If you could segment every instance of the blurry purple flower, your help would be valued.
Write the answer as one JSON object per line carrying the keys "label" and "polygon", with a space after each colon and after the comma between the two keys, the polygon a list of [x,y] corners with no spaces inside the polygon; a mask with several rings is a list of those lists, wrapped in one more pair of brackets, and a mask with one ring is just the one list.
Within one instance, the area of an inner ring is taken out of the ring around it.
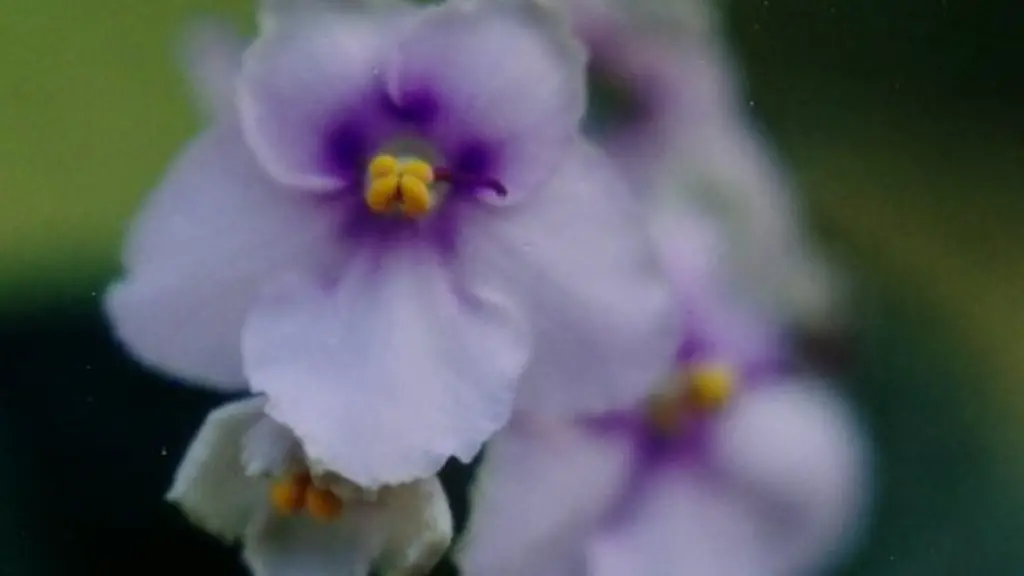
{"label": "blurry purple flower", "polygon": [[710,0],[534,0],[549,7],[564,4],[570,7],[573,27],[592,55],[588,64],[591,92],[604,93],[618,113],[591,126],[595,138],[634,181],[657,184],[638,187],[637,191],[661,190],[699,202],[727,226],[735,240],[731,256],[755,296],[802,324],[818,329],[842,321],[844,297],[842,280],[806,236],[801,208],[781,164],[751,118],[751,106],[723,36],[717,7]]}
{"label": "blurry purple flower", "polygon": [[[667,282],[653,252],[643,213],[617,172],[576,134],[584,106],[583,55],[570,36],[524,1],[499,4],[452,1],[441,7],[380,10],[313,0],[304,2],[270,2],[261,17],[261,34],[245,52],[238,74],[222,81],[237,84],[236,107],[216,84],[221,75],[192,68],[217,119],[178,159],[131,229],[124,256],[125,277],[107,293],[107,309],[119,337],[141,361],[180,377],[227,390],[250,388],[268,397],[267,413],[293,430],[309,455],[364,487],[403,482],[435,473],[450,455],[468,461],[508,419],[514,404],[552,415],[600,412],[642,398],[672,353],[680,325]],[[585,381],[586,393],[549,384]]]}
{"label": "blurry purple flower", "polygon": [[426,574],[442,557],[452,538],[452,521],[445,492],[435,477],[371,492],[362,490],[328,471],[311,467],[292,433],[264,415],[265,399],[256,398],[227,404],[211,413],[186,453],[167,498],[197,525],[230,543],[241,541],[243,558],[255,576],[368,576],[372,566],[385,576],[413,576]]}
{"label": "blurry purple flower", "polygon": [[784,344],[756,310],[730,294],[728,274],[720,255],[724,245],[715,228],[696,218],[657,227],[666,259],[688,308],[687,335],[679,349],[677,374],[670,374],[665,388],[644,406],[564,424],[522,411],[490,444],[474,487],[470,525],[460,548],[459,560],[465,576],[539,574],[564,576],[789,575],[812,573],[838,558],[854,535],[866,500],[866,450],[853,417],[842,402],[817,381],[790,375]]}

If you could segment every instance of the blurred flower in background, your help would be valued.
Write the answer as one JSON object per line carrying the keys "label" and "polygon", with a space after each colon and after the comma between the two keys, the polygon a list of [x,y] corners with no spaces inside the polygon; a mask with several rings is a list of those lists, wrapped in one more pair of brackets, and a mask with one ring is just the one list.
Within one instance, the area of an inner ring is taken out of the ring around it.
{"label": "blurred flower in background", "polygon": [[[758,305],[758,322],[773,327],[844,327],[857,354],[849,374],[837,373],[807,396],[768,387],[820,417],[784,419],[842,429],[844,392],[865,415],[874,453],[877,499],[861,550],[848,565],[822,571],[843,574],[1017,574],[1024,566],[1024,553],[1012,536],[1024,529],[1023,463],[1017,441],[1024,401],[1019,347],[1024,319],[1017,302],[1024,271],[1020,250],[1022,118],[1012,89],[1016,69],[1005,62],[1020,46],[1010,26],[1021,18],[1017,2],[923,6],[910,0],[893,0],[882,5],[837,1],[812,5],[792,0],[708,6],[650,0],[586,5],[623,49],[605,51],[606,61],[629,60],[609,75],[591,65],[590,133],[620,152],[633,183],[648,175],[668,197],[652,196],[653,213],[676,205],[726,227],[728,261],[751,280],[737,281],[738,301]],[[132,364],[110,338],[96,299],[116,270],[116,247],[144,189],[151,187],[168,159],[195,130],[184,83],[179,83],[167,48],[188,19],[211,8],[210,2],[101,0],[83,7],[60,0],[14,0],[1,24],[0,153],[0,322],[4,375],[0,407],[6,432],[3,486],[13,507],[5,517],[0,559],[19,574],[111,573],[151,571],[154,549],[175,550],[158,561],[166,570],[242,573],[235,552],[199,534],[162,498],[195,429],[225,399],[167,382]],[[603,558],[621,559],[663,537],[650,504],[673,488],[727,529],[735,518],[775,518],[766,510],[794,510],[786,494],[814,491],[785,474],[836,449],[792,461],[803,449],[779,453],[739,439],[796,433],[775,418],[750,418],[756,431],[719,436],[775,458],[735,458],[734,477],[758,480],[708,496],[699,481],[651,482],[635,505],[631,534],[600,542]],[[194,79],[231,77],[252,21],[251,1],[219,0],[214,8],[233,11],[243,35],[224,34],[216,23],[184,53]],[[630,91],[629,72],[644,71],[648,78],[665,75],[659,94],[685,87],[705,112],[668,111],[679,121],[642,122],[660,112]],[[457,533],[465,522],[467,469],[453,464],[442,470]],[[667,159],[613,139],[615,123],[645,128]],[[815,229],[850,274],[839,277],[809,235],[802,208],[805,200]],[[233,90],[220,87],[202,94],[210,120],[233,106]],[[766,548],[755,544],[710,555],[711,561],[763,559]],[[754,127],[763,122],[792,171],[783,170]],[[755,395],[739,386],[734,401],[714,420],[724,423]],[[795,538],[796,557],[844,547]],[[571,452],[541,469],[583,470]],[[479,478],[481,494],[503,449],[499,442]],[[715,533],[687,526],[684,540],[694,543]],[[817,466],[799,479],[825,482]],[[686,76],[707,78],[691,86],[671,83]],[[540,429],[538,439],[567,422]],[[750,83],[738,82],[737,62]],[[551,519],[539,513],[522,522]],[[747,543],[764,541],[746,532]],[[600,461],[618,467],[615,456]]]}

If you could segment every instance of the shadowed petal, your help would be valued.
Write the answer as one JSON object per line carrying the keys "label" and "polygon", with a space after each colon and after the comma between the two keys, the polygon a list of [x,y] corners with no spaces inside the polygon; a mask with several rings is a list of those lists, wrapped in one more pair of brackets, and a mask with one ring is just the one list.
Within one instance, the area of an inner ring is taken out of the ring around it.
{"label": "shadowed petal", "polygon": [[106,292],[105,307],[117,336],[138,359],[151,366],[181,378],[225,389],[245,389],[241,363],[241,329],[246,314],[265,283],[288,270],[315,269],[331,260],[337,253],[330,212],[282,191],[266,179],[243,144],[237,128],[226,123],[203,134],[184,151],[133,223],[124,252],[125,275]]}
{"label": "shadowed petal", "polygon": [[213,118],[226,118],[236,113],[236,84],[241,67],[242,56],[247,43],[230,23],[223,19],[209,17],[196,20],[187,27],[180,42],[179,51],[183,67],[188,75],[199,105],[207,115]]}
{"label": "shadowed petal", "polygon": [[441,559],[449,547],[453,534],[452,517],[447,497],[439,480],[435,476],[412,483],[383,490],[380,497],[387,499],[388,538],[376,564],[378,571],[384,576],[421,576],[427,574]]}

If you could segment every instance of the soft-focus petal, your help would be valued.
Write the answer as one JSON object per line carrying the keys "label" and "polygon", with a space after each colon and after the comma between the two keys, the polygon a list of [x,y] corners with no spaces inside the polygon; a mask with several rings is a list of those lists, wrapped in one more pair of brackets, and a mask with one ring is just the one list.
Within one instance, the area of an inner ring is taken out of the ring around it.
{"label": "soft-focus petal", "polygon": [[588,550],[589,576],[681,576],[772,576],[780,573],[772,571],[767,560],[766,549],[755,530],[755,518],[743,503],[718,487],[713,480],[669,472],[653,476],[629,518],[610,528],[593,540]]}
{"label": "soft-focus petal", "polygon": [[242,536],[252,520],[265,503],[265,485],[249,477],[244,468],[241,456],[243,437],[264,416],[263,409],[265,401],[259,397],[228,404],[212,412],[207,418],[188,449],[175,475],[173,483],[166,496],[167,500],[177,505],[189,519],[210,533],[228,540],[234,540]]}
{"label": "soft-focus petal", "polygon": [[237,112],[235,101],[237,79],[241,68],[242,56],[247,43],[240,35],[235,27],[225,20],[217,18],[202,18],[191,23],[186,29],[182,37],[179,49],[182,64],[190,80],[199,105],[207,115],[213,118],[225,118]]}
{"label": "soft-focus petal", "polygon": [[[263,476],[276,477],[293,470],[295,465],[301,464],[304,456],[296,438],[291,431],[271,418],[265,416],[252,426],[242,440],[242,465],[249,476]],[[261,397],[261,406],[265,406],[266,400]]]}
{"label": "soft-focus petal", "polygon": [[310,458],[365,487],[409,481],[435,473],[451,455],[467,461],[478,452],[483,442],[506,423],[512,408],[516,383],[529,356],[529,339],[519,318],[502,303],[481,292],[456,292],[451,270],[432,252],[397,246],[385,255],[368,252],[346,264],[345,275],[331,288],[306,278],[291,278],[266,295],[250,317],[244,335],[244,357],[252,388],[269,396],[268,414],[295,431]]}
{"label": "soft-focus petal", "polygon": [[376,82],[383,48],[394,41],[387,32],[392,21],[388,16],[366,13],[314,10],[279,23],[264,31],[245,54],[239,85],[238,100],[245,136],[260,162],[277,180],[290,185],[317,190],[335,190],[344,183],[331,158],[329,140],[334,124],[346,119],[338,115],[356,109],[367,98]]}
{"label": "soft-focus petal", "polygon": [[333,258],[337,249],[331,214],[320,207],[284,193],[265,177],[242,142],[237,127],[225,123],[206,132],[187,148],[135,220],[124,250],[124,277],[109,289],[104,305],[118,337],[136,357],[149,365],[182,378],[227,389],[242,389],[245,385],[241,360],[241,331],[245,316],[265,283],[288,270],[316,268]]}
{"label": "soft-focus petal", "polygon": [[682,313],[654,249],[647,218],[607,160],[596,151],[582,144],[576,146],[550,184],[522,204],[498,208],[484,208],[464,220],[463,246],[466,263],[482,276],[495,276],[528,312],[536,338],[531,364],[523,378],[517,403],[523,409],[556,416],[572,413],[594,413],[630,405],[651,393],[672,364],[682,328]]}
{"label": "soft-focus petal", "polygon": [[381,490],[380,499],[387,502],[385,513],[388,525],[386,543],[376,563],[377,570],[384,576],[421,576],[427,574],[441,559],[449,547],[453,534],[452,516],[447,497],[439,480],[435,476],[406,485]]}
{"label": "soft-focus petal", "polygon": [[436,92],[441,115],[429,130],[440,145],[459,147],[474,144],[470,137],[501,149],[497,176],[516,198],[547,182],[572,143],[585,107],[584,76],[584,54],[567,29],[523,0],[485,2],[452,2],[432,10],[398,41],[386,71],[389,95],[398,104],[427,90]]}
{"label": "soft-focus petal", "polygon": [[775,562],[784,573],[818,573],[840,557],[854,542],[869,496],[869,464],[865,442],[855,417],[841,400],[819,383],[793,379],[740,396],[733,410],[724,417],[712,452],[716,465],[745,496],[750,503],[761,508],[760,526],[771,545]]}
{"label": "soft-focus petal", "polygon": [[571,576],[582,561],[583,543],[600,521],[612,512],[628,481],[632,460],[631,445],[624,439],[596,434],[578,426],[520,419],[519,416],[490,442],[471,492],[471,513],[468,527],[459,545],[458,562],[465,576],[517,576],[523,574],[542,576]]}
{"label": "soft-focus petal", "polygon": [[684,303],[694,328],[722,359],[742,367],[780,356],[782,344],[778,320],[745,293],[729,258],[730,242],[719,222],[691,202],[677,207],[664,206],[654,218],[653,229],[662,262],[673,283],[680,301]]}
{"label": "soft-focus petal", "polygon": [[243,541],[243,558],[254,576],[369,576],[372,563],[385,537],[385,525],[378,507],[370,503],[357,502],[346,505],[340,518],[327,523],[315,520],[306,515],[284,516],[269,510],[252,524]]}

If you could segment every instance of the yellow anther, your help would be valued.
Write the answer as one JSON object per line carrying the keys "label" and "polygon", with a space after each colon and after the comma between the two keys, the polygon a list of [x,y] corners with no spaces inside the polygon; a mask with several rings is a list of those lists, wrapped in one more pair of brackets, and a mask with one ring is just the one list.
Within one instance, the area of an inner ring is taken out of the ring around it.
{"label": "yellow anther", "polygon": [[690,369],[688,376],[689,384],[686,395],[687,403],[691,408],[706,412],[721,410],[729,401],[735,392],[735,376],[730,366],[719,364],[699,364]]}
{"label": "yellow anther", "polygon": [[394,208],[399,199],[399,188],[400,176],[395,174],[377,178],[372,180],[366,194],[366,202],[372,211],[379,213],[384,213],[389,211]]}
{"label": "yellow anther", "polygon": [[343,502],[336,494],[328,489],[315,486],[311,486],[305,493],[305,507],[310,516],[317,520],[324,522],[330,521],[339,517],[343,510]]}
{"label": "yellow anther", "polygon": [[402,209],[407,216],[414,218],[419,217],[429,212],[432,207],[433,201],[428,185],[425,182],[414,176],[406,174],[400,180],[399,187]]}
{"label": "yellow anther", "polygon": [[431,165],[424,161],[419,159],[411,159],[401,165],[401,171],[404,176],[412,177],[428,185],[434,183],[434,171]]}
{"label": "yellow anther", "polygon": [[369,164],[368,171],[371,181],[388,176],[398,175],[399,161],[394,156],[381,154],[373,158]]}
{"label": "yellow anther", "polygon": [[288,515],[294,514],[302,510],[305,505],[307,494],[311,484],[311,480],[309,474],[294,474],[276,482],[271,486],[270,501],[278,512]]}
{"label": "yellow anther", "polygon": [[429,213],[433,207],[434,199],[430,187],[435,177],[433,167],[425,161],[415,158],[403,161],[389,155],[377,155],[368,166],[369,182],[365,197],[368,206],[376,213],[388,213],[398,208],[408,217],[417,218]]}

